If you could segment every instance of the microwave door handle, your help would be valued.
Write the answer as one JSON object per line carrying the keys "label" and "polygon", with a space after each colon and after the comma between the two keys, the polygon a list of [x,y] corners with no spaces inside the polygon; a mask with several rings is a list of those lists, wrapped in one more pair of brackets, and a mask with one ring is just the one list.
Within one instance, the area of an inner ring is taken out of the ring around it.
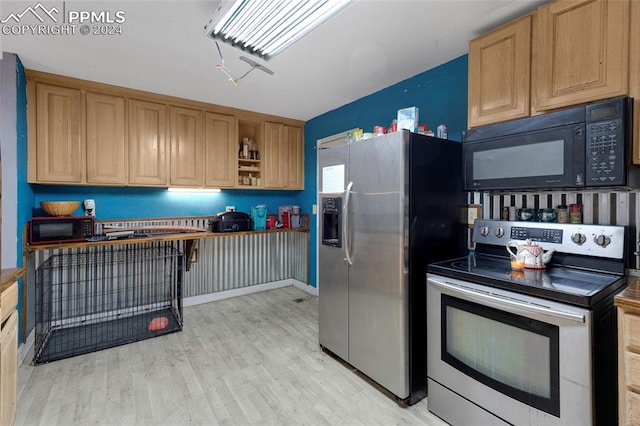
{"label": "microwave door handle", "polygon": [[345,191],[345,203],[343,209],[343,214],[344,218],[343,223],[343,236],[345,256],[346,256],[345,260],[351,265],[353,264],[350,254],[349,237],[349,229],[348,220],[349,206],[351,190],[354,182],[350,181]]}
{"label": "microwave door handle", "polygon": [[582,323],[586,322],[584,315],[577,314],[569,312],[561,311],[542,306],[529,304],[523,301],[519,301],[497,295],[482,293],[470,288],[466,288],[461,286],[444,282],[429,277],[428,282],[437,287],[448,290],[451,293],[456,293],[462,295],[467,299],[480,303],[487,302],[492,302],[501,306],[518,310],[522,310],[571,321]]}

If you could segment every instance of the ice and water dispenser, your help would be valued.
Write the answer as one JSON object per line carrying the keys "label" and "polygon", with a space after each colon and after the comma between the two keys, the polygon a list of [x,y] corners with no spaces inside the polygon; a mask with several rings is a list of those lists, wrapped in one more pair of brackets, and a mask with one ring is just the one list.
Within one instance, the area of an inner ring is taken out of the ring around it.
{"label": "ice and water dispenser", "polygon": [[342,198],[322,197],[322,244],[325,245],[341,248],[342,246]]}

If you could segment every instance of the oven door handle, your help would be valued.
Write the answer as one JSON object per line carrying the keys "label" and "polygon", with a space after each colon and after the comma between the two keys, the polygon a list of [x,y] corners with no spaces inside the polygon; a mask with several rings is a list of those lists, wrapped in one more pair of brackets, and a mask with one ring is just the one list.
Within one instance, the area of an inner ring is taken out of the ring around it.
{"label": "oven door handle", "polygon": [[481,303],[484,302],[490,302],[497,303],[504,306],[540,314],[585,324],[586,320],[584,315],[563,311],[556,310],[545,306],[531,304],[524,301],[520,301],[498,295],[479,292],[473,289],[454,284],[439,281],[429,277],[428,282],[437,287],[448,290],[454,293],[463,294],[467,299]]}

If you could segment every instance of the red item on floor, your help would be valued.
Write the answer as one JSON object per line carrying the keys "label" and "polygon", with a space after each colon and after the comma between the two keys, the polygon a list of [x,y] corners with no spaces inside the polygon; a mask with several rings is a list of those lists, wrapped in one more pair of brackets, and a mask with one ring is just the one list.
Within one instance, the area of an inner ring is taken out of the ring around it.
{"label": "red item on floor", "polygon": [[151,320],[148,326],[148,330],[151,331],[156,331],[164,329],[168,326],[169,322],[168,318],[164,317],[156,317]]}

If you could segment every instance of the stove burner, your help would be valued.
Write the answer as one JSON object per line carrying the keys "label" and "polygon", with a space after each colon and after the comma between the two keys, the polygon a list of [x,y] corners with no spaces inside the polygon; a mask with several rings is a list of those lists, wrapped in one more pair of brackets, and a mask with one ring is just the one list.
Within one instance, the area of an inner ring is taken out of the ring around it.
{"label": "stove burner", "polygon": [[456,261],[451,262],[451,267],[457,269],[465,271],[474,271],[478,272],[480,270],[488,272],[494,272],[499,269],[494,265],[486,264],[478,265],[477,258],[471,256],[471,260],[467,258]]}

